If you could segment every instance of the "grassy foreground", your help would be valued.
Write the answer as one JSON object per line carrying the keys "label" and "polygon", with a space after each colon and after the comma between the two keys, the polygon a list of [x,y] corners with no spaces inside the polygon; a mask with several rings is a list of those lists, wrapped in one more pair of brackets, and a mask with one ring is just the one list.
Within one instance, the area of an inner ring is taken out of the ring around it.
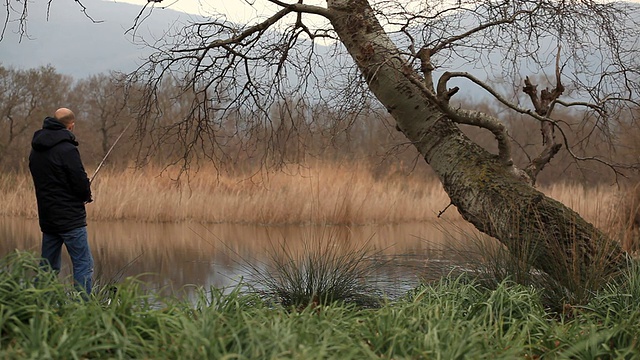
{"label": "grassy foreground", "polygon": [[[538,292],[506,281],[491,289],[483,288],[472,280],[457,278],[418,288],[398,300],[384,302],[380,307],[367,309],[338,303],[295,310],[265,303],[259,296],[236,290],[226,293],[216,289],[200,289],[195,299],[158,298],[154,295],[143,292],[141,284],[131,279],[119,285],[116,294],[103,288],[86,304],[53,277],[39,272],[34,257],[24,253],[13,253],[0,262],[0,359],[71,359],[75,358],[158,359],[459,359],[567,358],[588,359],[637,358],[640,354],[640,269],[634,268],[620,283],[609,286],[593,297],[590,303],[581,307],[567,307],[564,314],[550,313],[543,307]],[[34,285],[34,275],[38,275],[38,283]]]}

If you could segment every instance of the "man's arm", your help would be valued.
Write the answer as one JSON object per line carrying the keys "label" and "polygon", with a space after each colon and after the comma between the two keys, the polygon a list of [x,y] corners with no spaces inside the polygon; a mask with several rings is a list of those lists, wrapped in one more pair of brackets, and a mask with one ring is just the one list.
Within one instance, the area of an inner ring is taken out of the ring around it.
{"label": "man's arm", "polygon": [[67,172],[68,182],[73,193],[81,200],[85,202],[92,202],[92,197],[89,179],[82,163],[78,149],[75,147],[66,152],[64,157],[65,161],[65,168]]}

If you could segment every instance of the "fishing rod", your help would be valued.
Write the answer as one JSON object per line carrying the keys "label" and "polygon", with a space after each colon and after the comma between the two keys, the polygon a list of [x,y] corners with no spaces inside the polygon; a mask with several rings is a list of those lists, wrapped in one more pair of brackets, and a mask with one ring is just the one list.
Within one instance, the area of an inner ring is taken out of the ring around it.
{"label": "fishing rod", "polygon": [[133,122],[134,122],[135,118],[128,123],[124,129],[116,139],[103,158],[89,180],[90,184],[92,183],[99,171],[102,167],[108,157],[118,142],[128,129]]}

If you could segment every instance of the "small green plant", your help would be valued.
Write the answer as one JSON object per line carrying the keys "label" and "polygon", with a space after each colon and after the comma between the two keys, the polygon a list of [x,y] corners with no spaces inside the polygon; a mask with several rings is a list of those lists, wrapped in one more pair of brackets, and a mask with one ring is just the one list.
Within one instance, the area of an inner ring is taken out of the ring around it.
{"label": "small green plant", "polygon": [[262,266],[247,261],[246,266],[250,275],[248,284],[253,291],[261,294],[267,300],[289,307],[303,308],[327,305],[335,302],[354,304],[364,307],[377,307],[381,298],[381,292],[369,284],[368,280],[383,263],[375,258],[375,254],[366,248],[354,248],[336,237],[320,235],[318,238],[312,237],[302,240],[302,248],[292,249],[283,241],[278,247],[272,246],[267,263]]}
{"label": "small green plant", "polygon": [[63,311],[69,297],[67,290],[57,279],[56,274],[40,269],[38,261],[32,253],[19,251],[15,251],[0,260],[0,308],[9,309],[10,315],[5,320],[14,325],[26,323],[32,318],[34,313],[43,308],[47,308],[57,311]]}

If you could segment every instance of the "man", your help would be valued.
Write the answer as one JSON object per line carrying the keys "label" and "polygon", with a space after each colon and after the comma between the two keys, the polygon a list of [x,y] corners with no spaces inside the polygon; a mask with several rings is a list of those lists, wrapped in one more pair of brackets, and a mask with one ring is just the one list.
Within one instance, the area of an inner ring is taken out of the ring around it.
{"label": "man", "polygon": [[29,161],[29,167],[35,186],[40,227],[43,234],[42,241],[42,266],[49,266],[56,272],[60,271],[62,244],[66,246],[73,265],[73,275],[76,286],[88,296],[92,289],[93,259],[88,242],[85,204],[92,201],[90,183],[82,163],[73,131],[75,124],[75,114],[67,108],[60,108],[55,112],[54,117],[45,117],[42,129],[34,133]]}

